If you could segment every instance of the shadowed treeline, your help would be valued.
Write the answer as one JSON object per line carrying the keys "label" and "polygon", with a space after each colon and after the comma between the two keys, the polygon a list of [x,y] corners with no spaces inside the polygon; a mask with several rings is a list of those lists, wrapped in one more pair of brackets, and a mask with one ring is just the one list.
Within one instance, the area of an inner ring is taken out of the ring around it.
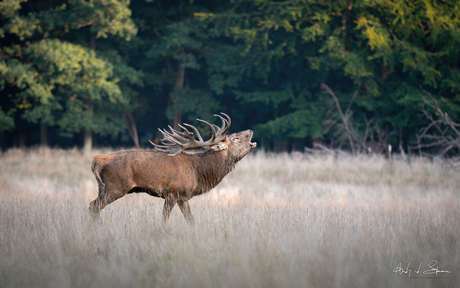
{"label": "shadowed treeline", "polygon": [[9,0],[0,2],[0,148],[40,146],[83,147],[89,154],[92,147],[147,146],[149,139],[158,142],[157,127],[176,126],[184,121],[196,126],[196,117],[211,121],[213,113],[223,112],[233,117],[232,132],[252,128],[256,139],[264,149],[278,151],[303,151],[304,147],[319,145],[360,153],[382,153],[392,144],[393,151],[404,154],[459,156],[459,62],[457,54],[460,39],[459,28],[458,1],[320,1],[220,1],[81,0]]}

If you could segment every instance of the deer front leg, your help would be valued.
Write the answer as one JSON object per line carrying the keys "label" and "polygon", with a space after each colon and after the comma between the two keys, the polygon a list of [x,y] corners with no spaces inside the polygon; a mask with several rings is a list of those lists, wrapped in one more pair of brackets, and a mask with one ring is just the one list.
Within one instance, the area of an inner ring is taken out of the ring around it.
{"label": "deer front leg", "polygon": [[189,204],[187,200],[179,200],[178,203],[180,209],[185,218],[189,224],[194,224],[194,219],[192,214],[190,208]]}
{"label": "deer front leg", "polygon": [[163,211],[163,222],[165,222],[169,219],[170,213],[173,208],[177,202],[177,200],[178,198],[176,193],[170,193],[165,197],[165,201]]}

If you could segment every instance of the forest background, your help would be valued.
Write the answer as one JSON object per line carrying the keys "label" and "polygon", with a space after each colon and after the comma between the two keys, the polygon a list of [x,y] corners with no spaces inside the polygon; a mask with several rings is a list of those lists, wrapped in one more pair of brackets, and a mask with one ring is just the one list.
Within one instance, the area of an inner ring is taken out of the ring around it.
{"label": "forest background", "polygon": [[394,151],[446,156],[458,155],[460,151],[460,76],[459,63],[460,25],[460,1],[346,0],[294,0],[290,1],[242,0],[187,1],[183,0],[93,0],[3,0],[0,5],[0,145],[2,149],[34,146],[81,147],[88,151],[95,146],[123,146],[150,147],[147,140],[159,141],[157,129],[188,122],[206,131],[194,118],[214,121],[213,113],[223,112],[232,116],[232,132],[250,128],[263,148],[276,151],[304,150],[304,147],[339,148],[355,153],[383,153],[390,144]]}

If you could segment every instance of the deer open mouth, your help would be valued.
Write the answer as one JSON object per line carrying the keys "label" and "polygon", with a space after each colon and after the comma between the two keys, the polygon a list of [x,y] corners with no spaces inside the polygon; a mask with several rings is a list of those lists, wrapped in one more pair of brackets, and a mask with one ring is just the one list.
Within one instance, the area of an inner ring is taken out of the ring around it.
{"label": "deer open mouth", "polygon": [[257,145],[257,143],[255,142],[250,142],[250,139],[251,141],[253,135],[253,131],[251,130],[249,130],[250,133],[249,142],[251,149],[255,148]]}

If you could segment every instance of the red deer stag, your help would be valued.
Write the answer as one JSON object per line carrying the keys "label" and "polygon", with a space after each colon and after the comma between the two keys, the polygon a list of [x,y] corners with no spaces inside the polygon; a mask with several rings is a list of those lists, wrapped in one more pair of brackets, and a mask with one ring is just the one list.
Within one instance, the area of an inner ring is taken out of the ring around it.
{"label": "red deer stag", "polygon": [[[177,203],[186,220],[193,224],[193,219],[188,202],[193,196],[202,194],[214,188],[234,168],[235,164],[256,147],[256,143],[250,143],[253,132],[248,130],[229,135],[225,135],[231,124],[231,118],[222,112],[223,117],[219,115],[213,115],[222,119],[222,128],[200,119],[196,119],[209,126],[213,132],[210,139],[205,141],[194,126],[188,124],[178,125],[183,131],[177,131],[169,126],[170,132],[159,129],[163,136],[162,145],[150,143],[155,147],[155,151],[122,151],[104,155],[98,155],[94,156],[91,168],[95,176],[98,186],[98,197],[90,203],[89,211],[97,215],[105,206],[130,193],[145,192],[152,196],[164,198],[163,221],[168,220],[171,210]],[[187,150],[195,150],[203,149],[194,154],[183,153]],[[193,132],[188,131],[186,127],[190,128]]]}

